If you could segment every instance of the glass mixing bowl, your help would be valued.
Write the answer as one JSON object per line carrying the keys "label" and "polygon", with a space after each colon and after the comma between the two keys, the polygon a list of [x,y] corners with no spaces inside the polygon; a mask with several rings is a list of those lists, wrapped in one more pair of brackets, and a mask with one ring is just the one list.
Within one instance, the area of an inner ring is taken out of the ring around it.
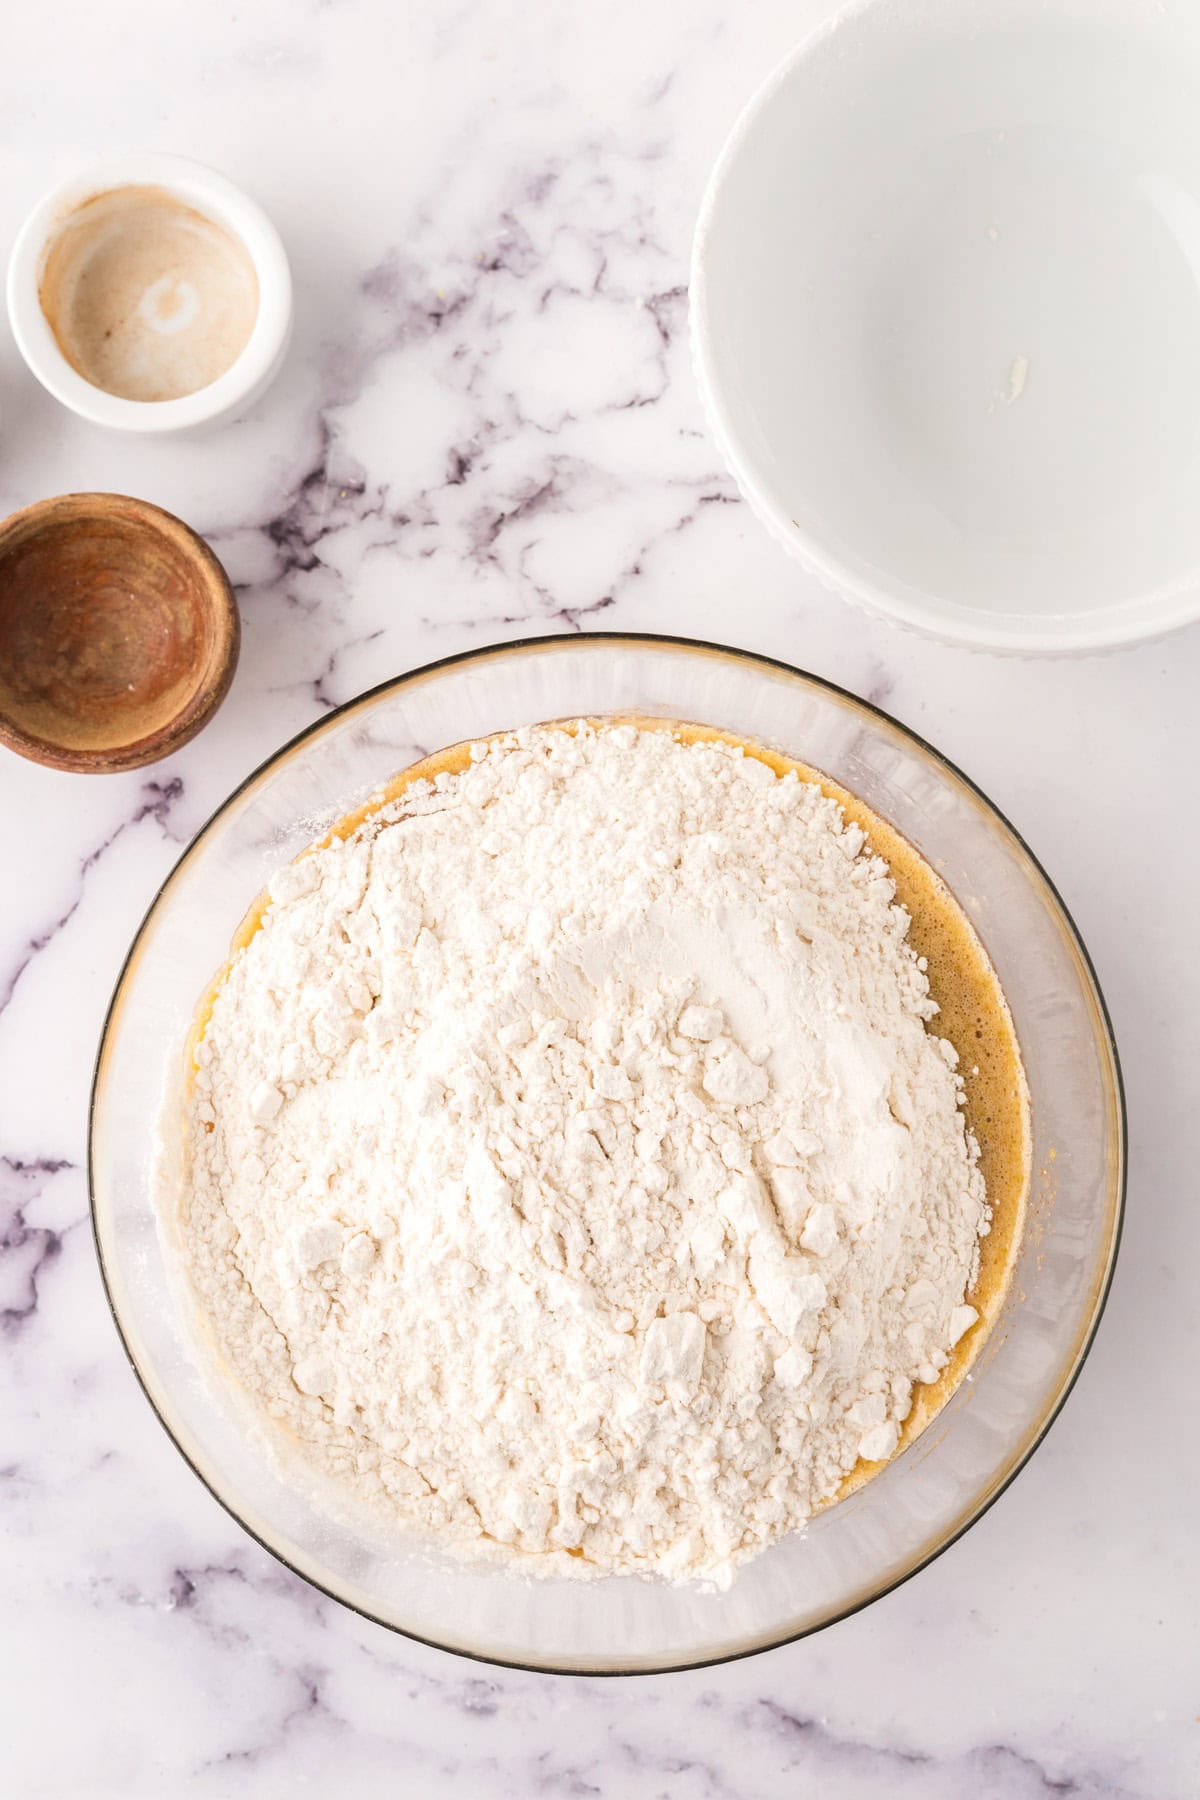
{"label": "glass mixing bowl", "polygon": [[[1125,1163],[1121,1082],[1108,1018],[1088,957],[1053,886],[1016,833],[965,776],[879,710],[814,677],[749,654],[681,640],[598,634],[517,643],[450,658],[379,686],[297,736],[233,792],[178,861],[138,931],[117,986],[99,1048],[92,1100],[89,1165],[94,1231],[111,1307],[136,1375],[169,1434],[207,1488],[261,1544],[332,1597],[391,1628],[462,1654],[540,1670],[619,1673],[694,1666],[757,1651],[815,1630],[861,1607],[913,1574],[966,1530],[1004,1489],[1041,1441],[1076,1377],[1102,1312],[1118,1245]],[[1032,1095],[1033,1175],[1026,1231],[1004,1309],[973,1368],[930,1428],[874,1479],[745,1567],[727,1592],[708,1593],[626,1577],[591,1581],[524,1579],[431,1556],[422,1548],[329,1515],[263,1451],[239,1406],[205,1371],[157,1225],[148,1120],[157,1117],[165,1083],[181,1077],[184,1042],[197,1002],[228,953],[231,934],[271,874],[391,775],[438,747],[526,723],[610,712],[699,721],[781,749],[844,784],[906,836],[942,874],[987,945],[1013,1013]]]}

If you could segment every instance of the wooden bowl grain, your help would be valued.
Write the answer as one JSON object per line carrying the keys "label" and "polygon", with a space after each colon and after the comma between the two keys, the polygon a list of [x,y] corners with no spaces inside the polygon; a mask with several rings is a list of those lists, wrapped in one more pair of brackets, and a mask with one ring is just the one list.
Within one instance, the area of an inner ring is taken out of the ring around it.
{"label": "wooden bowl grain", "polygon": [[114,772],[146,766],[179,749],[203,727],[227,694],[239,654],[240,626],[236,601],[225,571],[209,547],[178,518],[147,502],[119,495],[87,493],[61,496],[31,505],[0,523],[0,744],[46,766],[80,772]]}

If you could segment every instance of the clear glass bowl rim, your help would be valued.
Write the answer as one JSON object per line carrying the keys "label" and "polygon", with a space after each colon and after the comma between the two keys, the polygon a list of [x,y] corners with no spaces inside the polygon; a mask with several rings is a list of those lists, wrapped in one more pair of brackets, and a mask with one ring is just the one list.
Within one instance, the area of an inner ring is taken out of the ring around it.
{"label": "clear glass bowl rim", "polygon": [[[289,1571],[338,1604],[394,1634],[473,1662],[531,1673],[582,1674],[614,1678],[673,1673],[719,1666],[798,1642],[848,1618],[896,1590],[946,1552],[990,1510],[1023,1471],[1063,1409],[1091,1349],[1110,1294],[1124,1224],[1127,1188],[1127,1112],[1122,1071],[1110,1015],[1090,954],[1057,887],[1025,839],[985,791],[925,738],[877,705],[826,678],[765,654],[675,634],[591,631],[518,638],[444,656],[373,685],[294,734],[235,785],[189,841],[154,894],[131,940],[107,1007],[97,1047],[88,1108],[86,1169],[91,1230],[104,1296],[125,1357],[156,1419],[187,1466],[219,1505],[251,1539]],[[711,1657],[655,1667],[591,1668],[585,1672],[551,1664],[489,1656],[410,1631],[360,1606],[299,1568],[242,1517],[199,1468],[160,1409],[134,1355],[113,1296],[97,1215],[94,1151],[100,1082],[109,1035],[146,931],[182,868],[236,800],[285,758],[358,708],[459,665],[490,662],[527,651],[567,650],[586,643],[653,647],[757,666],[824,691],[917,748],[991,813],[1035,870],[1059,914],[1088,979],[1104,1033],[1102,1048],[1107,1058],[1115,1102],[1117,1167],[1112,1224],[1105,1265],[1060,1387],[993,1488],[926,1554],[917,1556],[903,1572],[820,1621],[774,1639]]]}

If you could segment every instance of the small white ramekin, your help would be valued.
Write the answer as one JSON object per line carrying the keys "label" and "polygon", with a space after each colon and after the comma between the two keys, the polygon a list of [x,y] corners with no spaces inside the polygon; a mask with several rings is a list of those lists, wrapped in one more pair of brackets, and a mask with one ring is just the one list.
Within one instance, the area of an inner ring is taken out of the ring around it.
{"label": "small white ramekin", "polygon": [[[7,299],[10,322],[19,350],[33,374],[58,401],[88,421],[117,430],[144,433],[182,432],[245,411],[262,393],[278,371],[288,347],[292,321],[292,281],[286,252],[277,230],[260,207],[227,178],[198,162],[168,154],[132,152],[105,158],[52,189],[31,212],[17,236],[8,266]],[[137,401],[110,394],[79,375],[63,354],[40,304],[39,287],[48,251],[66,218],[91,196],[128,185],[160,187],[236,236],[252,260],[258,280],[258,312],[249,340],[231,367],[206,387],[175,399],[156,402]]]}

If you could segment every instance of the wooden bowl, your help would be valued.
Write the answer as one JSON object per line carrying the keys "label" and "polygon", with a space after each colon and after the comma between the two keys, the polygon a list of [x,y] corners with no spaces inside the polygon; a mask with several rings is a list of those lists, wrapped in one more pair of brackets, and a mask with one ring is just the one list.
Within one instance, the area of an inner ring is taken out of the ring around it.
{"label": "wooden bowl", "polygon": [[118,493],[66,493],[21,510],[0,524],[0,743],[48,767],[97,774],[144,767],[181,748],[218,709],[234,676],[241,633],[234,591],[209,546],[171,513]]}
{"label": "wooden bowl", "polygon": [[43,765],[79,772],[113,772],[143,767],[177,750],[202,728],[225,697],[236,666],[241,630],[235,597],[223,568],[207,544],[176,517],[146,502],[119,495],[90,493],[60,496],[27,507],[0,523],[0,743]]}

